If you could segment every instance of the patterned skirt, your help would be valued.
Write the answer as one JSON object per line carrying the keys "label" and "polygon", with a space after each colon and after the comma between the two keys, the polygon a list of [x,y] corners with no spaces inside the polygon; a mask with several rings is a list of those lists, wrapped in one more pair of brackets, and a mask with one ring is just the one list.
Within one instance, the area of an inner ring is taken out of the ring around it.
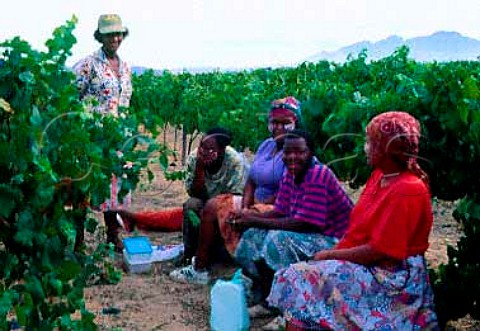
{"label": "patterned skirt", "polygon": [[433,308],[433,296],[423,256],[413,256],[395,266],[387,267],[369,267],[345,261],[333,260],[298,263],[277,272],[268,299],[270,305],[280,308],[291,325],[313,330],[438,330],[437,318]]}
{"label": "patterned skirt", "polygon": [[236,249],[234,256],[235,260],[252,276],[256,277],[260,277],[256,267],[256,261],[264,260],[268,267],[275,271],[287,267],[291,264],[310,259],[318,251],[332,248],[336,244],[338,240],[335,238],[316,233],[303,233],[280,230],[268,230],[253,228],[244,232]]}

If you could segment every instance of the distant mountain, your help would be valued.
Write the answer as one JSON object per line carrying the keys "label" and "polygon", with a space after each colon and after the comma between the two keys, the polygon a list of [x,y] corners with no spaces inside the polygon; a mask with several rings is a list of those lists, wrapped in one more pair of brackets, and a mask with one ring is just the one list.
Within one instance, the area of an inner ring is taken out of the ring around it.
{"label": "distant mountain", "polygon": [[322,60],[326,60],[336,62],[345,62],[350,53],[355,57],[364,49],[367,49],[368,60],[376,60],[390,55],[399,47],[403,45],[408,46],[410,50],[409,57],[422,62],[438,61],[439,62],[461,60],[476,60],[480,55],[480,40],[466,37],[456,32],[452,32],[440,31],[428,36],[418,37],[405,40],[398,36],[391,36],[383,40],[376,42],[364,41],[347,46],[331,52],[323,51],[306,59],[307,62],[316,62]]}
{"label": "distant mountain", "polygon": [[[172,69],[153,69],[155,73],[161,75],[163,71],[167,70],[172,73],[177,74],[184,72],[188,72],[192,74],[196,74],[212,72],[218,71],[225,72],[232,72],[244,70],[243,68],[228,68],[206,67],[190,67],[192,68]],[[142,74],[146,71],[151,69],[150,68],[139,66],[132,66],[131,71],[138,75]]]}

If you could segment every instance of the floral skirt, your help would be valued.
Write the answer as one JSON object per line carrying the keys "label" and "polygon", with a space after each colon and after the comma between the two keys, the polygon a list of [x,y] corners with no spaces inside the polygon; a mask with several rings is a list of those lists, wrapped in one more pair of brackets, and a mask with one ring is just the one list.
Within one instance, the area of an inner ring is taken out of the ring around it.
{"label": "floral skirt", "polygon": [[307,329],[318,330],[438,330],[437,320],[433,308],[433,296],[423,256],[413,256],[395,266],[387,267],[369,267],[345,261],[333,260],[298,263],[277,272],[268,299],[269,304],[280,309],[291,324]]}

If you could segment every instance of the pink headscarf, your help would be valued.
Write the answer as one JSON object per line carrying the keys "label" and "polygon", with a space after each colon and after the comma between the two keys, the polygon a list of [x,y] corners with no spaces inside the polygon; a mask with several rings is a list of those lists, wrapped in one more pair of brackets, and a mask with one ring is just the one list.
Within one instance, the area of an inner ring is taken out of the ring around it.
{"label": "pink headscarf", "polygon": [[400,144],[400,148],[403,152],[403,156],[409,170],[421,179],[428,184],[428,176],[417,163],[417,157],[419,149],[419,140],[421,136],[421,130],[419,122],[411,115],[405,112],[397,111],[390,111],[378,115],[373,118],[367,126],[366,133],[370,140],[373,154],[382,155],[388,154],[389,145],[394,141]]}

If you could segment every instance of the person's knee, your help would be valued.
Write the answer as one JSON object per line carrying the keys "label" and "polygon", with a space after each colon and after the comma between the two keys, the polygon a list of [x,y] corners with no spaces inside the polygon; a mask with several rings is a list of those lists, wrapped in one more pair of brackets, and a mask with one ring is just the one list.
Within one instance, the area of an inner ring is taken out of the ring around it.
{"label": "person's knee", "polygon": [[202,214],[202,220],[215,220],[217,217],[217,200],[214,198],[212,198],[207,201],[203,209]]}
{"label": "person's knee", "polygon": [[287,231],[277,230],[270,230],[267,235],[265,239],[265,244],[268,244],[282,242],[287,242],[291,239],[290,234],[291,233]]}
{"label": "person's knee", "polygon": [[198,213],[203,207],[204,203],[201,199],[195,198],[191,197],[193,198],[190,198],[186,201],[184,202],[183,207],[184,211],[192,210]]}

